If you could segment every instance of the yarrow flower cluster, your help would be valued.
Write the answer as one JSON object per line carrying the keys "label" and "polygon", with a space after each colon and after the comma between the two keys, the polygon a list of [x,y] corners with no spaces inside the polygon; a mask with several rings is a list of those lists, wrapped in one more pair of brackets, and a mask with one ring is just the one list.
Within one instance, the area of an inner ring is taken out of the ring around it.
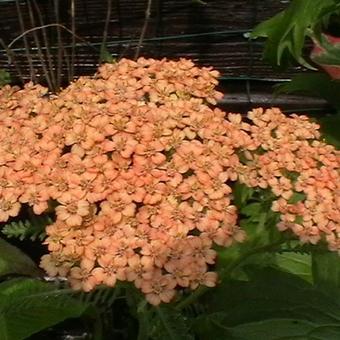
{"label": "yarrow flower cluster", "polygon": [[[231,183],[238,180],[252,187],[271,188],[276,198],[271,209],[281,213],[280,230],[290,229],[304,242],[317,243],[324,234],[330,249],[340,251],[339,208],[339,154],[334,148],[319,141],[317,126],[302,116],[286,117],[277,109],[251,111],[244,122],[239,114],[226,114],[218,108],[211,108],[222,95],[216,91],[218,72],[208,68],[198,68],[189,60],[170,61],[139,58],[136,62],[124,58],[119,63],[102,65],[95,77],[81,77],[57,95],[48,95],[47,89],[30,83],[23,89],[6,86],[0,90],[0,223],[18,215],[22,204],[28,206],[37,214],[53,209],[56,222],[46,227],[48,254],[42,257],[41,265],[49,275],[67,277],[73,288],[89,291],[99,285],[115,286],[117,280],[133,282],[151,304],[169,302],[180,288],[196,289],[199,285],[214,286],[218,278],[213,268],[217,256],[213,245],[227,246],[244,240],[245,232],[239,228],[237,210],[233,203]],[[302,197],[297,203],[290,202],[298,192]]]}
{"label": "yarrow flower cluster", "polygon": [[260,145],[261,151],[249,156],[249,160],[241,168],[239,174],[240,181],[251,187],[270,188],[276,197],[272,206],[272,210],[280,213],[280,222],[278,226],[279,230],[290,230],[299,237],[302,243],[316,244],[324,237],[328,244],[329,249],[340,252],[340,153],[331,146],[320,141],[319,125],[309,121],[307,117],[294,115],[286,117],[278,109],[266,110],[258,109],[248,113],[248,118],[254,122],[249,135]]}

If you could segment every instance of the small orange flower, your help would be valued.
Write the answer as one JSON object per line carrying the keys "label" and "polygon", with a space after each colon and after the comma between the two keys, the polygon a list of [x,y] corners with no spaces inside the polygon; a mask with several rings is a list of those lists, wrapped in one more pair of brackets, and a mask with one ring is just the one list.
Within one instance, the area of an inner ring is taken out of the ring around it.
{"label": "small orange flower", "polygon": [[59,202],[63,204],[58,206],[55,209],[57,217],[60,221],[65,221],[66,224],[71,227],[75,226],[79,226],[82,224],[84,217],[90,213],[90,205],[88,201],[84,200],[78,200],[74,198],[69,194],[62,199],[61,198]]}
{"label": "small orange flower", "polygon": [[141,285],[141,289],[144,294],[147,301],[151,304],[156,306],[163,302],[169,303],[172,300],[176,293],[174,289],[176,285],[176,282],[171,275],[165,274],[167,275],[161,275],[160,271],[156,271],[153,276],[151,280],[144,280]]}
{"label": "small orange flower", "polygon": [[18,197],[11,193],[4,193],[4,194],[0,196],[0,222],[6,222],[10,217],[14,217],[18,215],[21,207],[21,205],[18,201]]}

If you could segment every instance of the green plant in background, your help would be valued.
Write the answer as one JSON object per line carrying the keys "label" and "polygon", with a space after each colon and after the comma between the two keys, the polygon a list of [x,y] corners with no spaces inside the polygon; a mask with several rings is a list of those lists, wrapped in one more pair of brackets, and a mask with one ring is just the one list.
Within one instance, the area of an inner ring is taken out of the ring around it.
{"label": "green plant in background", "polygon": [[9,84],[11,80],[10,81],[10,76],[8,72],[2,69],[0,69],[0,87],[5,86],[3,85]]}
{"label": "green plant in background", "polygon": [[[285,68],[290,64],[296,62],[310,69],[316,70],[315,66],[311,65],[310,61],[306,61],[305,53],[306,41],[313,41],[318,50],[314,48],[311,55],[311,60],[318,65],[337,65],[339,56],[337,44],[329,40],[330,35],[325,35],[323,32],[336,29],[339,34],[339,12],[340,2],[336,0],[317,1],[313,0],[295,0],[290,3],[286,9],[270,19],[258,25],[251,34],[251,38],[259,38],[261,37],[266,39],[263,55],[264,59],[270,63],[273,67]],[[279,87],[279,91],[288,92],[303,92],[322,97],[329,101],[335,108],[339,109],[339,100],[335,94],[339,92],[340,86],[338,82],[322,73],[309,73],[295,76],[290,83]]]}
{"label": "green plant in background", "polygon": [[309,68],[314,68],[306,60],[303,53],[305,44],[307,38],[315,39],[319,39],[322,31],[328,24],[333,16],[339,14],[340,4],[340,0],[294,0],[289,3],[287,8],[273,17],[255,27],[251,34],[251,38],[266,38],[266,42],[263,55],[265,59],[274,66],[281,67],[286,67],[289,62],[295,61]]}
{"label": "green plant in background", "polygon": [[[292,0],[285,10],[255,27],[250,38],[266,38],[263,56],[273,67],[284,68],[293,63],[298,63],[311,70],[321,69],[321,72],[306,73],[295,76],[290,82],[277,87],[277,93],[298,93],[320,97],[328,101],[336,110],[339,114],[320,117],[322,128],[328,141],[340,148],[340,134],[339,130],[340,120],[340,78],[339,74],[340,56],[340,40],[327,33],[339,34],[340,12],[340,0]],[[315,45],[308,61],[306,57],[306,45],[308,41]]]}

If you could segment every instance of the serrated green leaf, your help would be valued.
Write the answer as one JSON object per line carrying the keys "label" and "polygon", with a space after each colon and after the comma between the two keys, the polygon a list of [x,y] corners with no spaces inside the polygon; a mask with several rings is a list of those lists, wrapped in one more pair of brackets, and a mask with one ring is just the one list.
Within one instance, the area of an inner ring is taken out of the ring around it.
{"label": "serrated green leaf", "polygon": [[78,317],[89,307],[65,294],[58,294],[54,286],[38,280],[30,279],[17,279],[9,281],[0,284],[0,331],[1,339],[16,340],[26,339],[31,335],[66,319]]}
{"label": "serrated green leaf", "polygon": [[12,245],[3,239],[0,238],[0,276],[12,274],[17,274],[31,276],[40,276],[41,272],[33,261],[18,248]]}
{"label": "serrated green leaf", "polygon": [[11,222],[4,225],[1,231],[8,238],[18,238],[19,240],[23,240],[28,238],[33,241],[38,240],[36,239],[43,240],[45,237],[45,230],[46,226],[52,223],[52,219],[47,215],[33,215],[30,220],[23,220]]}

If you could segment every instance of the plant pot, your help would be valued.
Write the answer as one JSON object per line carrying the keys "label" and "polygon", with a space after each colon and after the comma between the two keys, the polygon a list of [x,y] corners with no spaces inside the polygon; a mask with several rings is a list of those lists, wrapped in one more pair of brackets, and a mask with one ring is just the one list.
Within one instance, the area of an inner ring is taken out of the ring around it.
{"label": "plant pot", "polygon": [[314,45],[313,49],[310,55],[311,59],[325,71],[333,79],[340,79],[340,37],[328,34],[322,33],[320,40],[313,39]]}

